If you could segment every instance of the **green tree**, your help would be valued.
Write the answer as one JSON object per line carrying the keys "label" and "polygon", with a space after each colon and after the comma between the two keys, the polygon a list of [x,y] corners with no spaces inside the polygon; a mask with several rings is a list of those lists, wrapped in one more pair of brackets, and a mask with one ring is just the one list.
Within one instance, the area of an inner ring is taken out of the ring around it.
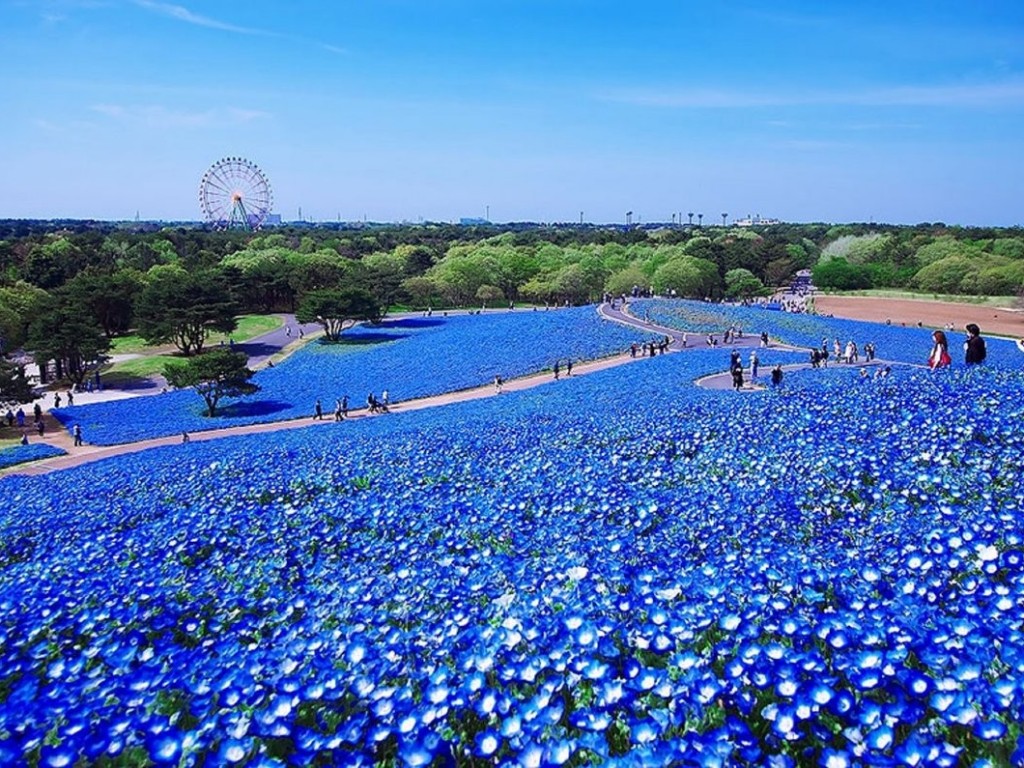
{"label": "green tree", "polygon": [[0,405],[7,406],[31,402],[35,397],[32,387],[25,374],[24,366],[16,364],[0,357]]}
{"label": "green tree", "polygon": [[404,262],[401,258],[390,253],[378,252],[364,257],[362,262],[365,272],[363,283],[364,287],[376,298],[384,314],[403,294],[402,284],[405,277]]}
{"label": "green tree", "polygon": [[630,295],[634,286],[642,290],[649,288],[651,284],[647,275],[636,264],[632,264],[611,274],[605,282],[605,290],[614,296]]}
{"label": "green tree", "polygon": [[962,255],[951,255],[929,264],[918,271],[913,280],[915,286],[924,290],[936,293],[959,293],[963,282],[968,276],[977,271],[977,266],[973,260]]}
{"label": "green tree", "polygon": [[724,277],[726,294],[731,297],[747,299],[762,293],[764,289],[763,283],[749,269],[737,268],[728,271]]}
{"label": "green tree", "polygon": [[812,277],[814,285],[822,289],[851,290],[871,287],[871,273],[869,267],[858,265],[851,265],[843,257],[835,257],[823,263],[819,263],[812,271]]}
{"label": "green tree", "polygon": [[503,294],[501,290],[495,286],[483,285],[477,290],[476,298],[484,304],[484,305],[489,307],[491,302],[496,300],[502,298]]}
{"label": "green tree", "polygon": [[173,343],[185,356],[200,353],[209,335],[214,332],[230,333],[236,326],[236,307],[220,271],[189,273],[179,267],[157,267],[150,271],[150,280],[139,296],[135,312],[139,334],[150,343]]}
{"label": "green tree", "polygon": [[214,349],[184,361],[174,361],[167,364],[164,369],[164,374],[169,384],[177,388],[192,388],[203,397],[207,408],[207,415],[211,417],[215,416],[218,403],[224,398],[235,398],[255,393],[260,387],[250,381],[254,373],[247,365],[247,357],[244,353],[223,349]]}
{"label": "green tree", "polygon": [[91,315],[102,328],[108,337],[127,332],[131,327],[134,301],[143,288],[142,274],[132,269],[123,269],[111,274],[103,274],[91,271],[80,272],[62,287],[70,303]]}
{"label": "green tree", "polygon": [[0,287],[0,353],[7,353],[24,345],[26,340],[28,327],[36,311],[49,296],[46,292],[20,280],[12,286]]}
{"label": "green tree", "polygon": [[55,361],[57,377],[66,377],[76,384],[81,384],[91,363],[98,361],[109,348],[110,342],[101,329],[87,313],[71,305],[64,296],[58,294],[41,301],[28,328],[27,348],[32,352],[41,369],[45,368],[48,361]]}
{"label": "green tree", "polygon": [[307,294],[301,301],[296,313],[296,320],[301,323],[317,322],[324,328],[326,340],[330,342],[338,342],[343,332],[361,321],[378,321],[381,316],[381,309],[377,299],[366,290],[357,288],[313,291]]}
{"label": "green tree", "polygon": [[432,278],[421,275],[408,278],[404,280],[402,286],[404,291],[411,296],[414,301],[421,305],[430,305],[431,301],[438,293],[438,289]]}
{"label": "green tree", "polygon": [[680,297],[706,297],[704,276],[693,258],[684,256],[679,258],[673,259],[662,265],[655,273],[652,281],[654,290],[659,294],[666,295],[674,294]]}
{"label": "green tree", "polygon": [[915,255],[918,264],[922,266],[929,266],[948,258],[953,257],[969,258],[979,254],[979,248],[973,244],[950,235],[946,235],[935,239],[931,242],[921,246],[917,251]]}
{"label": "green tree", "polygon": [[478,288],[483,285],[495,285],[498,281],[495,265],[489,252],[482,250],[478,252],[467,246],[453,246],[443,260],[434,266],[427,274],[435,283],[448,301],[455,306],[465,306],[474,301]]}

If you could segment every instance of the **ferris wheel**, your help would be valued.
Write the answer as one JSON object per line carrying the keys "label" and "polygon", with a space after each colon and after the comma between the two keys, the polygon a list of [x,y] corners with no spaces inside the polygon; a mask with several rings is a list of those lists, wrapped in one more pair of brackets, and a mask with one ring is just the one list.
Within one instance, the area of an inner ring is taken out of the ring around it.
{"label": "ferris wheel", "polygon": [[271,212],[273,200],[269,181],[260,168],[248,160],[238,157],[226,157],[214,163],[202,177],[199,189],[199,200],[205,219],[219,229],[236,228],[255,230],[261,226]]}

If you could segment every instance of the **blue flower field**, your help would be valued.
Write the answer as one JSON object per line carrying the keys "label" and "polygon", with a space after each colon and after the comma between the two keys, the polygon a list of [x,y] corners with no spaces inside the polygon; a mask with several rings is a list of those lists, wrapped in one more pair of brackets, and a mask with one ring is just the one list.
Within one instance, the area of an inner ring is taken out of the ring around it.
{"label": "blue flower field", "polygon": [[[385,765],[1004,766],[1024,763],[1024,382],[1019,359],[997,353],[989,365],[932,372],[898,364],[887,379],[862,379],[854,365],[788,373],[781,388],[742,394],[694,388],[693,379],[727,367],[728,350],[690,350],[501,396],[376,419],[161,448],[35,478],[4,477],[0,518],[0,765]],[[916,330],[886,329],[875,336],[882,358],[916,361],[928,353]],[[415,379],[390,378],[401,397],[442,367],[425,359]],[[343,353],[376,366],[398,342]],[[806,357],[773,349],[762,353],[763,367]],[[850,329],[819,318],[831,338]]]}
{"label": "blue flower field", "polygon": [[593,306],[552,311],[501,313],[489,315],[399,319],[386,321],[377,326],[360,326],[344,333],[345,345],[310,343],[277,366],[261,370],[253,379],[262,391],[241,400],[225,402],[214,419],[205,416],[202,399],[192,391],[179,391],[122,402],[101,403],[53,410],[54,415],[67,426],[80,422],[89,443],[108,445],[194,431],[311,416],[318,397],[329,413],[335,400],[348,393],[351,408],[365,407],[367,393],[388,389],[393,402],[466,389],[488,384],[498,375],[508,379],[550,368],[557,359],[589,360],[623,352],[631,343],[649,340],[654,336],[600,318]]}
{"label": "blue flower field", "polygon": [[24,446],[16,445],[0,450],[0,469],[13,466],[22,463],[48,458],[65,454],[63,449],[43,443],[30,443]]}

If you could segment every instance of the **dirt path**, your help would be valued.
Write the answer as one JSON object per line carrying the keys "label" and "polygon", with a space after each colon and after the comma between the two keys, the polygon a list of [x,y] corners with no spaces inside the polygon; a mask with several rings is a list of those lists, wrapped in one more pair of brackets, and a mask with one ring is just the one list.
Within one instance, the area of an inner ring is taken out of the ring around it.
{"label": "dirt path", "polygon": [[950,323],[958,331],[962,331],[965,323],[974,322],[980,327],[983,335],[1000,335],[1018,338],[1024,337],[1024,311],[1016,311],[1012,309],[987,307],[975,304],[946,302],[939,301],[846,296],[826,296],[820,295],[815,297],[815,308],[821,314],[830,314],[838,317],[883,323],[887,321],[897,325],[916,326],[920,323],[923,327],[944,328]]}

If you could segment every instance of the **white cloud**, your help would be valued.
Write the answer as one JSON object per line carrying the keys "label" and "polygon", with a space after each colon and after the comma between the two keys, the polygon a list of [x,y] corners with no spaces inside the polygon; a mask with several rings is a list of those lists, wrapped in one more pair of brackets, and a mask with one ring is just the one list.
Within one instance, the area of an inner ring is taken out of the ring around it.
{"label": "white cloud", "polygon": [[1024,107],[1024,80],[1011,80],[1002,82],[924,86],[894,86],[863,90],[791,90],[744,91],[725,89],[610,89],[598,94],[600,100],[654,107],[714,109],[801,106],[925,106],[948,107]]}
{"label": "white cloud", "polygon": [[175,110],[160,106],[129,106],[109,104],[97,104],[92,107],[93,111],[120,122],[139,124],[155,127],[200,128],[248,123],[269,116],[269,112],[231,107],[197,111]]}
{"label": "white cloud", "polygon": [[266,31],[253,28],[243,27],[217,20],[209,17],[194,13],[183,6],[152,0],[133,0],[134,4],[144,9],[191,24],[229,32],[252,35],[266,35],[273,34]]}

